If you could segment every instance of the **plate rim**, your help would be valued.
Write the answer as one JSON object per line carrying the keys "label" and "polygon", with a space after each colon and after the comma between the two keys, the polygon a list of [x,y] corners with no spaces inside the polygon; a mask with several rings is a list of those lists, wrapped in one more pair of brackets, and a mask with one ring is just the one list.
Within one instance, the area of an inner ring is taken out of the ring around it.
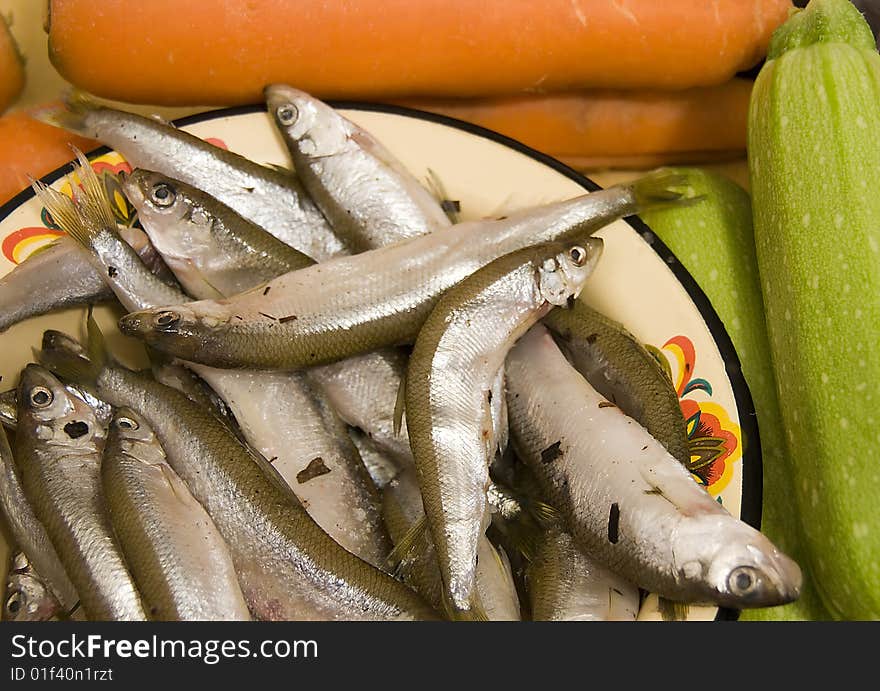
{"label": "plate rim", "polygon": [[[736,404],[743,443],[740,519],[760,531],[763,497],[763,459],[758,422],[750,390],[743,374],[739,358],[728,332],[708,297],[690,273],[654,231],[637,215],[622,218],[667,265],[693,302],[706,325],[721,356]],[[449,116],[395,104],[329,99],[325,102],[335,109],[382,113],[421,120],[453,128],[502,145],[545,165],[590,192],[603,189],[598,183],[555,158],[515,139],[481,126]],[[220,118],[268,112],[265,102],[210,109],[172,120],[174,126],[181,127]],[[0,224],[16,209],[36,195],[31,188],[25,188],[0,206]],[[71,163],[67,163],[40,178],[43,183],[50,185],[66,174]],[[741,611],[736,609],[719,607],[714,621],[737,620]],[[90,159],[114,150],[105,144],[85,152]],[[646,233],[652,237],[651,243],[645,239]]]}

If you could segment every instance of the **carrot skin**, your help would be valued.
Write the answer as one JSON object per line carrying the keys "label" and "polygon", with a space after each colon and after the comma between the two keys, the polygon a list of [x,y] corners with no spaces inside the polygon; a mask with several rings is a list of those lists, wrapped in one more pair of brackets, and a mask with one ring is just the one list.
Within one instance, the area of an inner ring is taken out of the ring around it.
{"label": "carrot skin", "polygon": [[580,170],[607,167],[642,168],[671,163],[719,160],[743,155],[745,150],[747,116],[752,84],[751,80],[735,78],[721,85],[673,92],[636,90],[628,91],[597,90],[558,94],[463,100],[401,100],[401,105],[448,116],[494,130],[559,159]]}
{"label": "carrot skin", "polygon": [[129,2],[122,0],[50,0],[49,54],[60,74],[82,89],[110,99],[157,105],[227,105],[259,102],[266,83],[287,82],[320,98],[386,99],[410,96],[462,97],[599,88],[681,89],[722,83],[758,62],[765,52],[772,31],[787,18],[791,0],[716,0],[712,3],[689,0],[431,0],[350,0],[336,3],[325,0],[212,0]]}
{"label": "carrot skin", "polygon": [[25,75],[23,61],[17,46],[4,17],[0,14],[0,114],[5,111],[17,100],[24,88],[25,82]]}
{"label": "carrot skin", "polygon": [[0,159],[4,163],[0,168],[0,203],[4,203],[21,191],[29,187],[28,175],[39,178],[55,170],[75,158],[70,146],[74,145],[85,152],[99,147],[98,143],[92,140],[83,138],[60,129],[33,119],[27,111],[18,110],[0,117]]}

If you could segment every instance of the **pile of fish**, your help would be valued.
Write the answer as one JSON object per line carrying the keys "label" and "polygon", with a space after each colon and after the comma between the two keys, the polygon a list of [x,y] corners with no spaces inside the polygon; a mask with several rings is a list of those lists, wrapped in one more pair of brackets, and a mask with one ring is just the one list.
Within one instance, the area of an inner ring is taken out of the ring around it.
{"label": "pile of fish", "polygon": [[[0,394],[0,417],[15,441],[0,427],[0,504],[17,547],[5,600],[5,619],[82,618],[95,620],[635,620],[646,592],[657,593],[671,608],[696,602],[736,608],[774,606],[798,598],[801,571],[762,534],[727,512],[692,476],[685,424],[670,379],[655,357],[624,328],[577,299],[602,255],[603,242],[592,233],[615,220],[658,205],[690,203],[682,178],[662,169],[627,184],[493,218],[458,222],[452,204],[414,178],[377,140],[328,105],[284,84],[266,88],[267,112],[290,151],[293,171],[263,166],[158,120],[96,105],[77,95],[47,117],[55,124],[103,142],[123,155],[134,169],[130,175],[98,177],[82,153],[70,177],[72,197],[35,181],[37,196],[66,235],[0,279],[0,328],[63,307],[117,300],[126,313],[117,324],[123,334],[141,339],[152,366],[136,372],[115,360],[90,313],[85,339],[48,329],[14,390]],[[137,213],[139,227],[121,227],[110,198],[121,193]]]}

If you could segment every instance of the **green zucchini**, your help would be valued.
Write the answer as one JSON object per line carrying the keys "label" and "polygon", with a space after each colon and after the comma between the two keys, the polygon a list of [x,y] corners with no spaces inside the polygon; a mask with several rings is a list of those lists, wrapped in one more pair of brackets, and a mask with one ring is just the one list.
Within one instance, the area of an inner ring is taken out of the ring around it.
{"label": "green zucchini", "polygon": [[718,173],[697,168],[680,169],[703,200],[695,205],[656,210],[641,216],[651,229],[672,251],[705,292],[731,338],[752,397],[757,417],[762,452],[763,484],[761,530],[802,567],[804,582],[801,597],[793,603],[779,607],[744,610],[739,617],[744,620],[820,620],[829,618],[817,596],[803,555],[802,538],[792,495],[791,475],[770,356],[754,242],[751,201],[747,192],[734,181]]}
{"label": "green zucchini", "polygon": [[791,475],[809,566],[824,604],[835,619],[880,620],[880,475],[876,454],[880,441],[880,192],[880,60],[871,30],[858,10],[847,0],[811,0],[804,10],[794,12],[775,33],[753,89],[748,120],[748,154],[756,249],[781,412],[791,458]]}

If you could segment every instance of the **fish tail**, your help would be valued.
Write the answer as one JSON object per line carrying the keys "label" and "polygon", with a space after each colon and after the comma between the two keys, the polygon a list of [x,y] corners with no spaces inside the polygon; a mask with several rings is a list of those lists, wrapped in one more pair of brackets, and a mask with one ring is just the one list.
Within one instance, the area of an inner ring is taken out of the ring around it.
{"label": "fish tail", "polygon": [[696,194],[687,174],[682,172],[666,168],[659,168],[627,184],[634,198],[635,213],[641,213],[647,210],[671,206],[678,206],[695,204],[702,200],[705,196]]}
{"label": "fish tail", "polygon": [[74,199],[84,215],[95,225],[101,228],[116,230],[116,222],[109,196],[106,189],[99,179],[85,154],[76,147],[71,147],[79,164],[73,169],[82,186],[81,191],[74,187]]}
{"label": "fish tail", "polygon": [[663,597],[658,597],[658,609],[663,621],[685,621],[688,615],[689,607],[687,603],[674,601]]}
{"label": "fish tail", "polygon": [[525,502],[529,513],[543,530],[550,527],[560,525],[562,521],[560,512],[553,506],[545,502],[538,500],[533,500]]}
{"label": "fish tail", "polygon": [[444,606],[448,618],[453,621],[490,621],[476,594],[472,597],[467,609],[456,608],[444,597]]}
{"label": "fish tail", "polygon": [[409,529],[398,542],[386,558],[386,564],[397,572],[401,569],[410,556],[426,549],[428,544],[428,540],[427,519],[424,513]]}
{"label": "fish tail", "polygon": [[81,232],[81,220],[72,199],[45,184],[42,181],[31,179],[31,186],[37,197],[52,217],[56,224],[71,236]]}
{"label": "fish tail", "polygon": [[544,538],[544,530],[531,519],[531,513],[528,519],[520,519],[510,522],[505,526],[504,531],[511,547],[526,561],[533,561]]}
{"label": "fish tail", "polygon": [[95,133],[90,131],[86,123],[86,116],[100,107],[85,93],[77,89],[73,89],[65,95],[63,102],[50,104],[30,111],[31,117],[44,123],[90,138],[95,138]]}
{"label": "fish tail", "polygon": [[116,224],[110,203],[103,186],[83,153],[72,146],[78,162],[68,180],[72,190],[73,199],[37,180],[32,180],[32,186],[38,198],[61,229],[85,248],[92,251],[96,237],[105,232],[116,233]]}

